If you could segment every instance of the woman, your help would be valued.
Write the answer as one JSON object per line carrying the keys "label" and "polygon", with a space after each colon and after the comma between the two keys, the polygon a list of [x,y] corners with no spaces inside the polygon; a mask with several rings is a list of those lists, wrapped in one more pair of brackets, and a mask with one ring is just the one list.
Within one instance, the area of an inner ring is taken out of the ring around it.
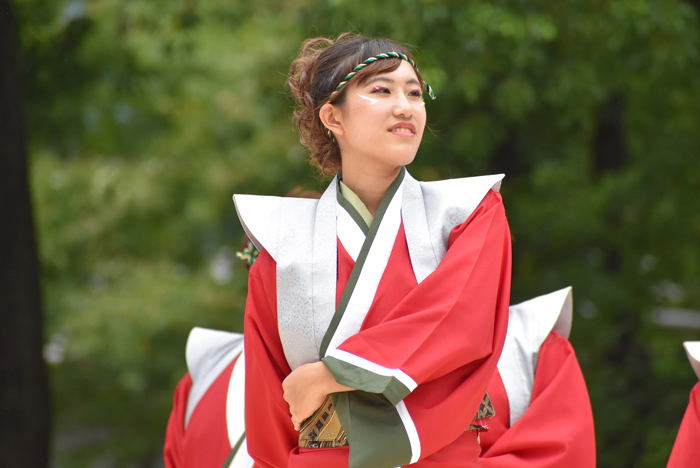
{"label": "woman", "polygon": [[242,223],[261,253],[250,272],[245,324],[246,414],[247,448],[258,467],[392,467],[414,464],[418,467],[478,467],[480,408],[490,404],[484,396],[500,354],[506,333],[510,280],[510,236],[498,188],[502,175],[426,183],[416,182],[405,169],[416,155],[426,124],[424,91],[432,97],[407,49],[392,41],[345,34],[334,41],[321,38],[306,41],[291,68],[289,84],[299,103],[295,113],[303,144],[309,148],[312,160],[324,174],[335,176],[319,201],[243,195],[233,197]]}
{"label": "woman", "polygon": [[596,452],[593,416],[585,381],[573,348],[568,339],[572,324],[573,314],[572,288],[568,287],[510,307],[507,336],[496,370],[488,387],[489,394],[497,411],[497,415],[489,420],[489,430],[482,435],[480,462],[481,468],[596,468]]}

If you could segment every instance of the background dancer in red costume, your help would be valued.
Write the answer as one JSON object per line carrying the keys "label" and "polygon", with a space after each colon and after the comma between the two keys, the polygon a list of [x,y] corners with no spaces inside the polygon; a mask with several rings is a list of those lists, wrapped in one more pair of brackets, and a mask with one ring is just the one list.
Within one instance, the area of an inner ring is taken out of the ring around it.
{"label": "background dancer in red costume", "polygon": [[479,462],[483,468],[594,468],[596,464],[596,451],[593,416],[586,384],[573,348],[568,339],[572,322],[572,297],[570,287],[510,307],[508,331],[503,353],[488,389],[498,414],[489,420],[489,431],[483,433],[481,440],[482,454]]}

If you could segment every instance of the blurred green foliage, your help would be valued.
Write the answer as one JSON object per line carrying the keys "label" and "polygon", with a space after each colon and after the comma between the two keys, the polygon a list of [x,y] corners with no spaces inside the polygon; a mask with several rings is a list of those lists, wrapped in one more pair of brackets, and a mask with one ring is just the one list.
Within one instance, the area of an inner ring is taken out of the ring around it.
{"label": "blurred green foliage", "polygon": [[576,311],[572,336],[593,400],[600,467],[656,467],[666,464],[694,379],[680,342],[699,338],[697,330],[662,328],[652,318],[659,307],[700,309],[700,162],[700,21],[692,3],[678,0],[541,1],[335,0],[82,1],[14,0],[20,25],[34,197],[42,257],[47,353],[52,366],[57,466],[147,466],[160,450],[174,386],[185,371],[184,344],[192,325],[240,331],[245,298],[246,271],[231,258],[243,235],[230,200],[231,193],[284,194],[296,185],[322,190],[322,183],[304,161],[284,85],[286,72],[302,41],[309,36],[335,36],[346,30],[391,37],[414,45],[420,69],[439,97],[427,107],[435,137],[428,134],[410,171],[423,180],[506,171],[503,190],[514,239],[513,303],[572,284]]}

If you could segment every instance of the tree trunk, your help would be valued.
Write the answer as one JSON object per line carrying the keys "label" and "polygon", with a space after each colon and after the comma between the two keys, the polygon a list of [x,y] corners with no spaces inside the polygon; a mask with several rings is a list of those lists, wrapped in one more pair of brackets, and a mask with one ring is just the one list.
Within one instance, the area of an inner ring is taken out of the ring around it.
{"label": "tree trunk", "polygon": [[622,170],[628,163],[629,159],[624,122],[624,101],[620,95],[614,95],[602,107],[599,112],[599,120],[593,148],[594,159],[592,179],[598,180],[604,173]]}
{"label": "tree trunk", "polygon": [[45,365],[42,356],[42,322],[38,264],[28,181],[26,139],[22,111],[22,104],[18,56],[18,34],[9,0],[0,0],[0,465],[4,468],[45,468],[48,464],[50,424],[49,392]]}

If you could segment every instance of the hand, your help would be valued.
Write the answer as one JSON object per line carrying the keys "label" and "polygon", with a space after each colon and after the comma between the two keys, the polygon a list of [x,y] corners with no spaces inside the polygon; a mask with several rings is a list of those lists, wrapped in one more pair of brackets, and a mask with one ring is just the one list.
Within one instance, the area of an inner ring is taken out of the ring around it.
{"label": "hand", "polygon": [[314,363],[302,365],[289,374],[282,384],[284,392],[283,396],[289,405],[295,430],[299,431],[303,421],[314,413],[321,405],[329,393],[354,390],[351,388],[338,384],[333,376],[324,363],[319,361]]}
{"label": "hand", "polygon": [[299,431],[302,422],[309,417],[321,406],[327,395],[321,388],[322,380],[324,379],[323,368],[329,375],[330,373],[323,362],[317,362],[315,363],[302,365],[296,369],[284,380],[282,384],[284,392],[283,396],[289,405],[295,430]]}

